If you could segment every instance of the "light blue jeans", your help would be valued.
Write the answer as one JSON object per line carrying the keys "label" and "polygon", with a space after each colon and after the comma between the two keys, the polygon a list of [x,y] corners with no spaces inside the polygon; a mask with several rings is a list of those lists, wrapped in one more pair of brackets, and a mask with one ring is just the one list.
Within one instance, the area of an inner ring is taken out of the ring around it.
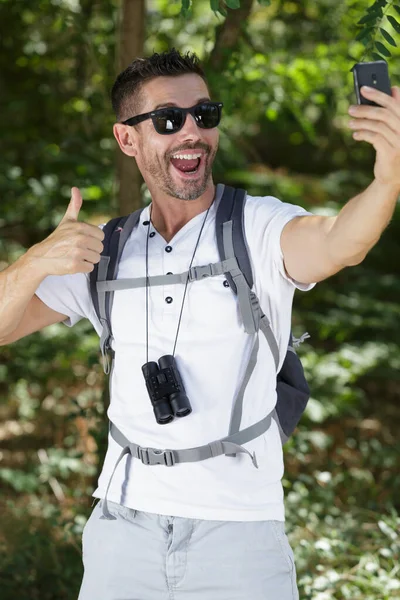
{"label": "light blue jeans", "polygon": [[78,600],[299,600],[293,553],[286,536],[284,523],[279,521],[217,521],[182,518],[138,511],[108,501],[109,509],[116,520],[102,520],[101,500],[95,507],[85,527],[83,534],[83,560],[85,572]]}

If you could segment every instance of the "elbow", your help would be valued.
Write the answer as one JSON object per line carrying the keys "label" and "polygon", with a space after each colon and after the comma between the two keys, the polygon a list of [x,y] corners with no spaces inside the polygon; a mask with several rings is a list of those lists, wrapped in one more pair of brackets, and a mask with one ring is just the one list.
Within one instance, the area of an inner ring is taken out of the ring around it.
{"label": "elbow", "polygon": [[364,247],[356,253],[350,255],[343,255],[343,252],[339,257],[337,251],[335,253],[335,260],[341,264],[341,268],[356,266],[362,263],[374,245],[379,241],[379,237],[375,242],[367,247]]}
{"label": "elbow", "polygon": [[371,249],[376,245],[380,238],[377,238],[373,243],[366,248],[351,257],[347,262],[347,266],[355,266],[361,264],[364,260],[368,254]]}
{"label": "elbow", "polygon": [[366,257],[367,256],[367,252],[363,252],[353,257],[347,261],[345,266],[347,267],[356,266],[362,263]]}

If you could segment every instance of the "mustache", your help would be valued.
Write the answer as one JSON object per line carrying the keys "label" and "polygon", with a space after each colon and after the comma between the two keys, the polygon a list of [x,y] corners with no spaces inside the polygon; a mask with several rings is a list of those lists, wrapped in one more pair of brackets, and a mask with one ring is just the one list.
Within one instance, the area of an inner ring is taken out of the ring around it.
{"label": "mustache", "polygon": [[198,149],[204,150],[208,156],[211,152],[211,147],[207,144],[203,142],[198,142],[198,143],[190,145],[186,144],[180,146],[176,148],[171,152],[167,155],[168,159],[172,158],[172,156],[179,152],[189,150],[195,150],[193,149],[200,150]]}

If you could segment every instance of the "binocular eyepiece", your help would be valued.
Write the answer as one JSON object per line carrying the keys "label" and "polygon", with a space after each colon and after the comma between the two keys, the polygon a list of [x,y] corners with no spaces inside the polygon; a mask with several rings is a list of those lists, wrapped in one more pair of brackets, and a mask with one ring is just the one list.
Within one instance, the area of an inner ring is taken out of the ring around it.
{"label": "binocular eyepiece", "polygon": [[183,417],[189,415],[192,411],[190,403],[185,391],[182,379],[177,368],[173,355],[165,355],[159,359],[158,363],[154,361],[149,362],[143,365],[142,369],[153,410],[157,423],[162,424],[166,424],[173,420],[174,416],[179,417]]}

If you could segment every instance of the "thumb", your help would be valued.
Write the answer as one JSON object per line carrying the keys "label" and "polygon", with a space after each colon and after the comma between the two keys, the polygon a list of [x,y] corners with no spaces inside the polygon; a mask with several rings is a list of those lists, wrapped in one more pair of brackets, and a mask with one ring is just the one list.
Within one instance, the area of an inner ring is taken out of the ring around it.
{"label": "thumb", "polygon": [[79,212],[81,208],[83,201],[82,196],[80,190],[76,187],[71,187],[71,199],[66,212],[62,220],[62,221],[67,220],[77,221],[78,219]]}

